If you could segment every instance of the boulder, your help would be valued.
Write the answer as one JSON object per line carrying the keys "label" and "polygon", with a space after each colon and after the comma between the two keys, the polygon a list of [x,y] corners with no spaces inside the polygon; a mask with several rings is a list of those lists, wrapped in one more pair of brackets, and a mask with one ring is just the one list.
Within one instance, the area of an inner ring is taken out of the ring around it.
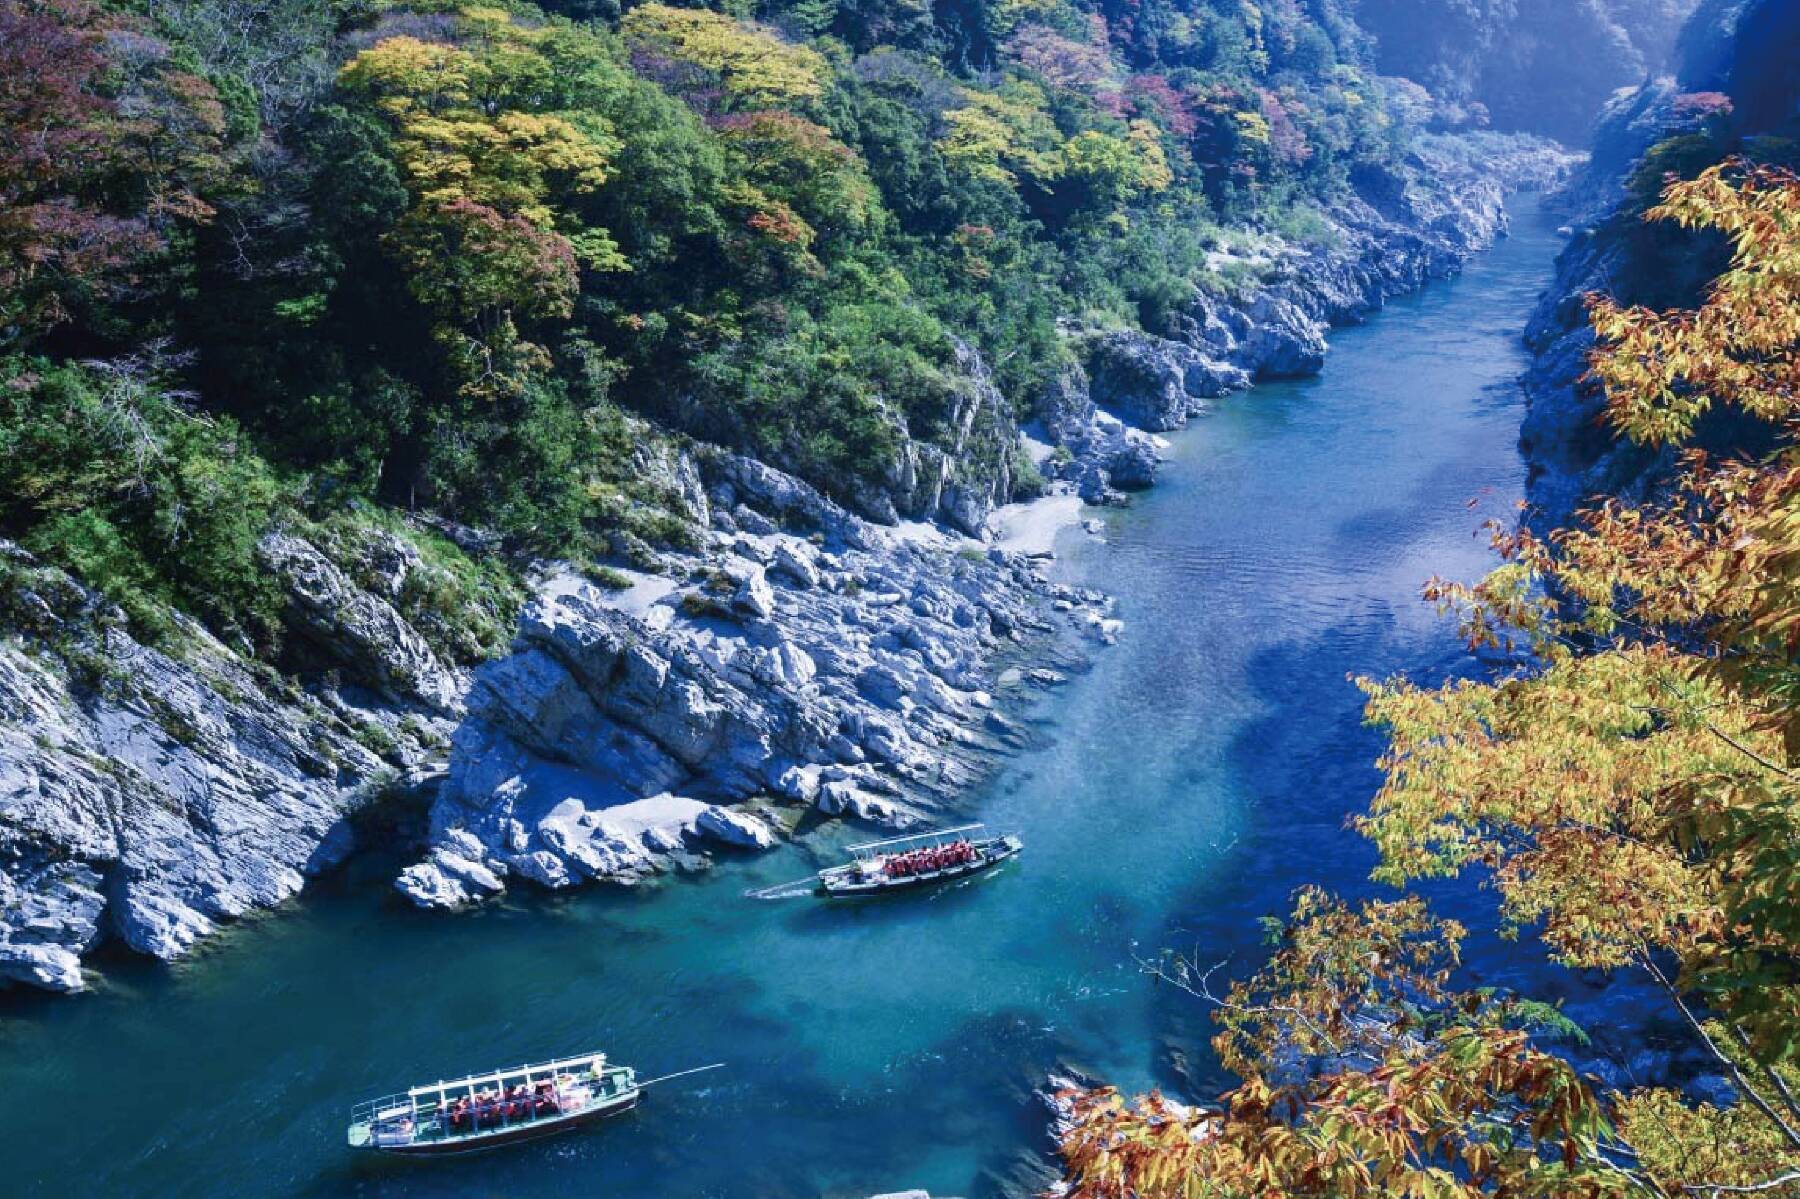
{"label": "boulder", "polygon": [[1109,448],[1104,461],[1106,474],[1112,486],[1125,490],[1141,490],[1153,485],[1162,462],[1155,440],[1136,430],[1125,430]]}
{"label": "boulder", "polygon": [[781,538],[772,546],[769,567],[770,571],[784,577],[792,583],[804,588],[812,588],[819,585],[820,578],[816,552],[803,542],[788,538]]}
{"label": "boulder", "polygon": [[767,619],[774,614],[776,603],[774,591],[768,582],[764,569],[759,565],[743,571],[740,576],[741,580],[732,601],[733,606],[759,619]]}
{"label": "boulder", "polygon": [[406,868],[396,880],[396,888],[416,905],[426,908],[452,909],[466,906],[501,893],[505,886],[500,876],[479,859],[467,857],[446,846],[438,846],[426,861]]}
{"label": "boulder", "polygon": [[1274,378],[1305,376],[1318,373],[1323,367],[1327,352],[1324,323],[1310,315],[1291,299],[1278,295],[1264,295],[1256,298],[1246,311],[1249,322],[1249,333],[1237,347],[1236,360],[1259,378]]}
{"label": "boulder", "polygon": [[751,814],[714,805],[702,811],[696,821],[696,827],[700,833],[724,844],[736,847],[757,850],[773,848],[778,839],[765,821]]}

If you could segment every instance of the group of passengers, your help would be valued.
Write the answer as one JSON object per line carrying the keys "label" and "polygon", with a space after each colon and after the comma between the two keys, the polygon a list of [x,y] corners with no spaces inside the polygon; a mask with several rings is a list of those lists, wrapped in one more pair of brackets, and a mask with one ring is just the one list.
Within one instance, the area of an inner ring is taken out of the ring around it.
{"label": "group of passengers", "polygon": [[452,1102],[440,1101],[436,1109],[438,1120],[453,1132],[462,1132],[497,1125],[504,1120],[517,1120],[554,1113],[560,1106],[555,1086],[550,1080],[537,1082],[534,1088],[521,1084],[511,1087],[487,1087],[471,1096],[465,1095]]}
{"label": "group of passengers", "polygon": [[945,845],[925,847],[890,856],[885,863],[884,870],[889,877],[899,878],[928,873],[975,861],[978,855],[974,846],[968,840],[959,840]]}

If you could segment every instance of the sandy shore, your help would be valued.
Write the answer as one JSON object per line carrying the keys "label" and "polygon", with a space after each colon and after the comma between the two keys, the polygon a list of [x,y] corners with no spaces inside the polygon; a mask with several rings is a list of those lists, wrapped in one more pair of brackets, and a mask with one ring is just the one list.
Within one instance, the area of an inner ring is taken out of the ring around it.
{"label": "sandy shore", "polygon": [[1007,505],[995,510],[988,520],[995,547],[1009,551],[1029,554],[1050,553],[1061,531],[1080,524],[1083,503],[1079,496],[1070,493],[1047,495],[1035,500]]}

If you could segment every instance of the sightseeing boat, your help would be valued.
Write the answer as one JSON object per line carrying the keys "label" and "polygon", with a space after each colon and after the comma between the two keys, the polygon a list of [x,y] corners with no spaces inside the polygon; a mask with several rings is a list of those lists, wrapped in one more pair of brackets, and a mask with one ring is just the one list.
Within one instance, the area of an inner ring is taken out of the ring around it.
{"label": "sightseeing boat", "polygon": [[984,825],[974,824],[849,847],[850,862],[818,872],[815,893],[828,898],[858,897],[929,886],[989,870],[1022,852],[1022,843],[1016,835],[987,836]]}
{"label": "sightseeing boat", "polygon": [[635,1107],[643,1090],[632,1068],[609,1063],[605,1055],[599,1053],[484,1073],[415,1087],[405,1092],[355,1104],[347,1136],[350,1148],[408,1155],[446,1155],[471,1152],[554,1134]]}

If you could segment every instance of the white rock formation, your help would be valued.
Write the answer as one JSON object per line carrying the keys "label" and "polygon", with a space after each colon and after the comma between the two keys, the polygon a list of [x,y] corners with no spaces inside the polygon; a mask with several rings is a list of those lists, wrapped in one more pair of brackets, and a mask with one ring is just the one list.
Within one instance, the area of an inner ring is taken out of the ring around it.
{"label": "white rock formation", "polygon": [[[423,907],[458,906],[489,893],[467,884],[467,862],[554,888],[597,877],[631,882],[660,867],[694,837],[760,849],[775,842],[765,821],[728,806],[759,796],[886,824],[905,824],[962,787],[1004,742],[969,729],[969,714],[989,705],[996,656],[1021,641],[1062,630],[1075,637],[1104,623],[1104,597],[1045,582],[1022,556],[921,543],[889,535],[842,510],[802,483],[749,460],[717,453],[700,461],[710,511],[734,513],[702,551],[668,560],[678,585],[646,605],[617,603],[611,594],[561,575],[526,607],[512,654],[478,670],[453,747],[449,776],[432,810],[433,846],[397,885]],[[642,819],[646,804],[662,818]]]}

